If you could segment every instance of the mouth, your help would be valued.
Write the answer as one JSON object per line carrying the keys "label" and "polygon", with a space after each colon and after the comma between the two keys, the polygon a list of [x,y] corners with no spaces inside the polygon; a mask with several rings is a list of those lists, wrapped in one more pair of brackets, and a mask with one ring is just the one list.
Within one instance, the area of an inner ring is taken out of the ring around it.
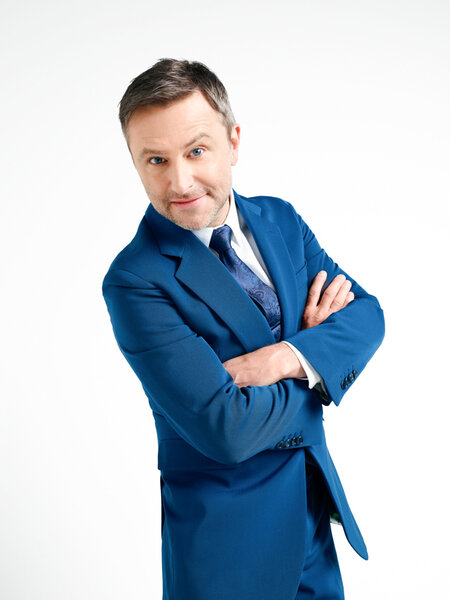
{"label": "mouth", "polygon": [[199,202],[206,194],[205,194],[201,196],[190,200],[178,201],[173,201],[172,204],[182,207],[187,206],[185,207],[192,206],[193,206]]}

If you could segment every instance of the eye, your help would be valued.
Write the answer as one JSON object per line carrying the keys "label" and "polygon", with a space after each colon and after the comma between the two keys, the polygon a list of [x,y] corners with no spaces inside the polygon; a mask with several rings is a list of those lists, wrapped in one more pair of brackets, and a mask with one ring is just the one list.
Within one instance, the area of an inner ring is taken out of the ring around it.
{"label": "eye", "polygon": [[[196,148],[191,151],[191,154],[196,152],[199,151],[202,153],[204,152],[204,149],[200,148]],[[198,154],[198,153],[193,156],[197,156],[196,157],[203,155],[202,154]]]}
{"label": "eye", "polygon": [[[163,158],[159,157],[151,157],[149,160],[150,164],[155,164],[153,165],[161,164],[161,162],[158,162],[164,160]],[[151,162],[154,160],[159,161],[157,162]]]}

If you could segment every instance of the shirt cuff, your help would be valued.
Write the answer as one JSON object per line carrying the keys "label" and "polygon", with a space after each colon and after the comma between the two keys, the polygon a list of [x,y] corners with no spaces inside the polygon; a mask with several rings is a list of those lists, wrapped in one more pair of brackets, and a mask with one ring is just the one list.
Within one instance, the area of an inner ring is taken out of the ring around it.
{"label": "shirt cuff", "polygon": [[308,386],[311,390],[319,381],[323,386],[323,381],[321,377],[318,373],[314,368],[304,356],[294,345],[289,342],[283,340],[283,343],[287,344],[290,347],[297,357],[303,368],[306,374],[306,377],[299,377],[299,379],[308,380]]}

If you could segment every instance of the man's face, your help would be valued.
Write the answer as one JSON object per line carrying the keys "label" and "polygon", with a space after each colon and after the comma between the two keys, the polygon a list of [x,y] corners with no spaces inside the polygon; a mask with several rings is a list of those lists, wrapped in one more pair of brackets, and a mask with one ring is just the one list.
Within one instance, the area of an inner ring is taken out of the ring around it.
{"label": "man's face", "polygon": [[240,131],[239,124],[233,127],[231,141],[218,113],[210,105],[201,92],[196,91],[182,99],[162,107],[158,106],[136,108],[129,121],[127,133],[128,142],[133,161],[152,205],[162,215],[185,229],[199,229],[205,227],[214,227],[224,223],[229,209],[229,197],[232,183],[231,168],[237,162]]}

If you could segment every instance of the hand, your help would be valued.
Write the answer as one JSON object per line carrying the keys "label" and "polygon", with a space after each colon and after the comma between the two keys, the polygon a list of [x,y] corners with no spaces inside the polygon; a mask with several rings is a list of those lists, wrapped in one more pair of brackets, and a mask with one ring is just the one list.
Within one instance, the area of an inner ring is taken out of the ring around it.
{"label": "hand", "polygon": [[269,385],[277,382],[281,379],[288,377],[305,377],[306,375],[297,357],[288,345],[281,342],[259,348],[255,351],[235,357],[222,363],[224,367],[232,376],[235,384],[240,387],[252,385],[257,386]]}
{"label": "hand", "polygon": [[337,312],[348,305],[354,298],[354,294],[350,290],[352,284],[343,274],[337,275],[325,290],[321,299],[320,296],[322,289],[327,277],[327,271],[320,271],[314,279],[309,290],[308,296],[302,318],[302,324],[301,329],[305,329],[313,327],[321,323],[333,313]]}

